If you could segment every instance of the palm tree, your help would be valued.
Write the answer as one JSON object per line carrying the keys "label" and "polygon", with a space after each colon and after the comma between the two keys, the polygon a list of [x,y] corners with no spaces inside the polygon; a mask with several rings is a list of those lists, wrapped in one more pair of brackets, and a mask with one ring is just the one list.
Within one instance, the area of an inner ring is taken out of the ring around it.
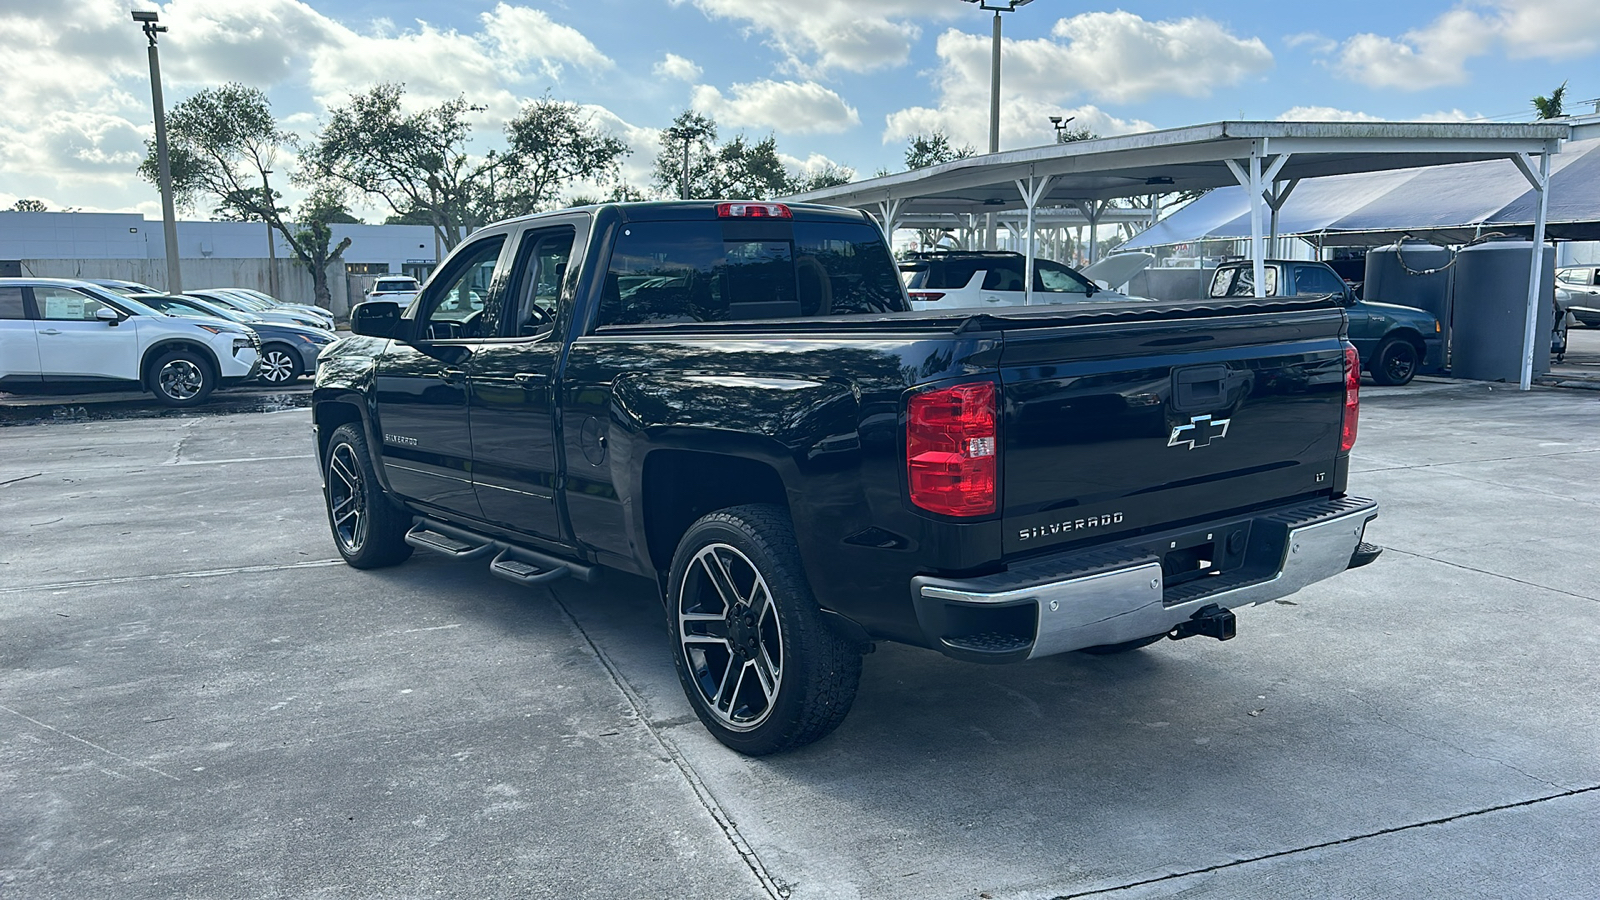
{"label": "palm tree", "polygon": [[1551,92],[1549,96],[1537,96],[1532,99],[1532,104],[1537,112],[1537,118],[1541,120],[1555,119],[1564,117],[1563,102],[1568,83],[1564,81],[1562,85]]}

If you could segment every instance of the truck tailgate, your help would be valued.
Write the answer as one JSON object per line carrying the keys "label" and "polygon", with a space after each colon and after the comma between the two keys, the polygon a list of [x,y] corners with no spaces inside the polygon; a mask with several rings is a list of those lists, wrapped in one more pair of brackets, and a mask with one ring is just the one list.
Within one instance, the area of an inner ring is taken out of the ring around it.
{"label": "truck tailgate", "polygon": [[[1118,535],[1135,535],[1301,498],[1330,495],[1336,486],[1344,389],[1341,310],[1331,307],[1220,315],[1198,309],[1194,317],[1006,329],[1001,359],[1004,552],[1008,558]],[[1200,564],[1223,550],[1196,547]]]}

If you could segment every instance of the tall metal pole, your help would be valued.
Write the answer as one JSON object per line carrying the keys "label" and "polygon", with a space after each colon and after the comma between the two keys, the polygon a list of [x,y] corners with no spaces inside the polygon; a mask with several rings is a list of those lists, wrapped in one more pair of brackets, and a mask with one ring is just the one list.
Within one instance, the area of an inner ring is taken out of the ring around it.
{"label": "tall metal pole", "polygon": [[[264,212],[263,217],[266,228],[267,243],[269,254],[269,293],[276,298],[280,298],[276,263],[275,242],[272,223],[270,219]],[[267,206],[270,210],[273,204],[272,194],[267,177],[273,171],[264,169],[262,173],[264,194]]]}
{"label": "tall metal pole", "polygon": [[143,29],[149,41],[148,52],[157,146],[159,182],[163,211],[163,226],[167,266],[168,293],[181,293],[182,287],[170,164],[156,34],[168,30],[163,26],[156,25],[153,19],[144,20]]}
{"label": "tall metal pole", "polygon": [[1536,333],[1539,314],[1544,299],[1541,292],[1542,272],[1547,223],[1552,147],[1548,144],[1540,155],[1539,172],[1534,180],[1538,195],[1530,270],[1523,345],[1523,355],[1519,385],[1521,391],[1531,391],[1535,357],[1542,339],[1545,348],[1549,347],[1550,336],[1541,337]]}
{"label": "tall metal pole", "polygon": [[[1000,10],[995,8],[993,15],[992,42],[989,153],[997,153],[999,149],[1000,89],[1002,45],[1002,23]],[[989,250],[997,250],[997,236],[996,217],[992,212],[986,215],[985,238],[985,248]]]}

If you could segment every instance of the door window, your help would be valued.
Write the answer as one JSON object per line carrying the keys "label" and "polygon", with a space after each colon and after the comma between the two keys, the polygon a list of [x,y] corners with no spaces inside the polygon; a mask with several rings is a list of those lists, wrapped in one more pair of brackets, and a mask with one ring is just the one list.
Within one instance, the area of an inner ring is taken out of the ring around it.
{"label": "door window", "polygon": [[33,288],[35,302],[41,319],[53,321],[95,321],[96,313],[101,309],[110,307],[101,301],[78,291],[66,288],[41,286]]}
{"label": "door window", "polygon": [[23,295],[21,287],[11,287],[0,287],[0,320],[16,320],[25,319],[26,315],[23,303]]}
{"label": "door window", "polygon": [[493,322],[498,319],[497,310],[499,284],[495,280],[496,264],[505,240],[505,235],[496,235],[469,246],[455,256],[444,276],[429,287],[420,314],[419,336],[424,340],[442,340],[482,337],[493,332]]}
{"label": "door window", "polygon": [[1296,267],[1295,280],[1295,294],[1306,295],[1344,295],[1346,288],[1344,281],[1326,267],[1304,265]]}
{"label": "door window", "polygon": [[1035,267],[1035,283],[1034,288],[1035,292],[1058,293],[1072,293],[1085,295],[1089,294],[1089,281],[1069,267],[1053,261],[1036,259],[1034,263]]}
{"label": "door window", "polygon": [[986,261],[990,267],[982,285],[982,290],[1021,292],[1025,290],[1023,272],[1023,262],[1020,258],[1014,261],[1008,259]]}
{"label": "door window", "polygon": [[575,232],[571,227],[542,232],[533,232],[524,236],[518,270],[517,302],[512,315],[507,317],[508,325],[507,336],[531,337],[547,333],[552,329],[559,309],[562,286],[568,273]]}

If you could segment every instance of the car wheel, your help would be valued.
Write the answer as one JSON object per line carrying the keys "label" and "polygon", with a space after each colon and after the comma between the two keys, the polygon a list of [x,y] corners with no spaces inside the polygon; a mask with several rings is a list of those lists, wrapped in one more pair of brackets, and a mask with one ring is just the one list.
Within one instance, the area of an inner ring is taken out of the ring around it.
{"label": "car wheel", "polygon": [[806,581],[789,517],[784,509],[764,504],[727,508],[703,517],[690,527],[676,549],[668,582],[668,617],[677,670],[687,697],[701,721],[719,741],[742,754],[759,756],[797,748],[822,738],[839,725],[851,707],[861,675],[861,657],[858,648],[825,623]]}
{"label": "car wheel", "polygon": [[1145,647],[1165,639],[1168,635],[1165,632],[1158,634],[1124,642],[1081,648],[1079,652],[1091,655],[1115,655],[1125,653]]}
{"label": "car wheel", "polygon": [[258,377],[260,381],[274,385],[282,385],[292,383],[303,374],[304,368],[299,354],[285,344],[270,344],[263,348],[261,355],[262,368]]}
{"label": "car wheel", "polygon": [[1419,360],[1416,348],[1408,340],[1398,337],[1392,337],[1384,341],[1377,349],[1372,358],[1370,369],[1374,381],[1380,385],[1398,386],[1409,383],[1415,376]]}
{"label": "car wheel", "polygon": [[412,519],[388,500],[377,480],[364,435],[359,424],[349,423],[341,426],[331,435],[323,462],[326,505],[336,547],[347,564],[359,570],[396,565],[409,558],[413,549],[404,539]]}
{"label": "car wheel", "polygon": [[196,406],[204,402],[216,386],[216,380],[209,363],[198,354],[189,350],[175,350],[163,354],[155,360],[150,369],[149,385],[157,401],[167,406],[180,408]]}

